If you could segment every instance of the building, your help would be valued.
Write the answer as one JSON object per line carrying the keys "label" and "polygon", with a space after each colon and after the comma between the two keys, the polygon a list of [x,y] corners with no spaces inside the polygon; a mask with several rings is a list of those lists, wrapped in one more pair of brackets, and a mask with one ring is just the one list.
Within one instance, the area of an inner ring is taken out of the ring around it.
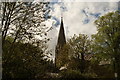
{"label": "building", "polygon": [[61,23],[59,33],[56,47],[55,52],[55,65],[56,67],[58,57],[59,57],[60,52],[63,47],[66,43],[66,41],[64,29],[63,18],[61,16]]}

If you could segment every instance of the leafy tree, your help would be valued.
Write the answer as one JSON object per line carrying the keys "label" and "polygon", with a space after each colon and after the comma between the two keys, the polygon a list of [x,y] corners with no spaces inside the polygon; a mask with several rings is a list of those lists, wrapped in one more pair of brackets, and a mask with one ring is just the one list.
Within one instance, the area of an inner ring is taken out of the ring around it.
{"label": "leafy tree", "polygon": [[[44,76],[46,71],[51,71],[49,67],[48,69],[48,66],[51,67],[52,63],[51,61],[47,61],[48,57],[49,51],[47,51],[47,46],[43,43],[45,43],[50,39],[44,38],[41,36],[47,36],[47,29],[48,29],[44,23],[49,17],[49,12],[50,10],[48,5],[50,4],[47,2],[41,2],[37,3],[31,2],[21,2],[17,1],[15,2],[2,2],[2,22],[1,20],[2,28],[2,43],[3,55],[2,59],[3,67],[3,79],[6,78],[35,78],[39,77],[40,78]],[[41,37],[41,38],[42,39],[38,39],[38,37]]]}
{"label": "leafy tree", "polygon": [[83,34],[79,34],[79,36],[73,35],[75,36],[71,38],[64,47],[60,54],[58,58],[59,58],[59,62],[57,63],[61,63],[60,66],[66,65],[67,66],[70,68],[74,69],[78,69],[76,70],[80,69],[83,74],[85,67],[86,63],[85,65],[86,61],[85,60],[85,56],[86,56],[91,53],[90,42],[91,42],[88,37],[88,36]]}
{"label": "leafy tree", "polygon": [[46,58],[43,57],[45,57],[45,53],[47,53],[47,51],[43,50],[44,48],[33,45],[29,43],[27,43],[15,42],[13,46],[15,46],[13,51],[10,53],[9,54],[10,49],[9,46],[10,48],[13,39],[8,37],[6,41],[5,39],[5,45],[3,47],[4,53],[2,59],[3,69],[3,73],[2,77],[3,79],[10,78],[43,78],[46,72],[50,71],[49,67],[51,67],[50,64],[51,64],[49,60],[48,62]]}
{"label": "leafy tree", "polygon": [[89,55],[90,54],[91,54],[90,42],[91,42],[88,37],[87,35],[83,34],[79,34],[79,36],[77,36],[75,35],[71,40],[70,38],[69,44],[71,48],[71,53],[72,51],[71,55],[72,57],[75,61],[76,62],[79,64],[77,65],[79,68],[82,74],[84,72],[85,68],[87,62],[85,60],[85,56]]}
{"label": "leafy tree", "polygon": [[95,53],[99,55],[99,56],[102,60],[106,60],[105,59],[113,61],[114,65],[115,64],[114,68],[115,66],[115,72],[119,73],[118,72],[120,71],[119,69],[120,65],[119,61],[120,63],[120,13],[117,11],[113,12],[111,12],[101,17],[97,20],[96,19],[95,23],[98,31],[97,34],[93,35],[93,39],[94,43],[93,42],[94,46],[93,49]]}

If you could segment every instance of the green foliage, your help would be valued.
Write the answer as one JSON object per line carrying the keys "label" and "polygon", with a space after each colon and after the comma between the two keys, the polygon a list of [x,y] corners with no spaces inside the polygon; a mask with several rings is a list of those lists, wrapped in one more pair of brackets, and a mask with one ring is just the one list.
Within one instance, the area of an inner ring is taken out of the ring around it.
{"label": "green foliage", "polygon": [[80,71],[72,70],[69,70],[61,72],[62,77],[65,78],[83,78],[83,76],[82,76]]}
{"label": "green foliage", "polygon": [[85,70],[86,65],[85,56],[91,54],[92,53],[91,50],[91,42],[87,35],[83,34],[79,34],[79,36],[74,35],[74,37],[69,40],[68,44],[70,47],[70,54],[69,52],[70,56],[71,60],[70,58],[71,61],[70,62],[74,61],[72,62],[75,63],[70,65],[75,65],[76,63],[76,67],[82,71],[80,72],[84,72]]}
{"label": "green foliage", "polygon": [[[89,72],[94,73],[95,73],[97,78],[114,78],[114,74],[113,65],[111,64],[101,64],[100,66],[101,58],[99,61],[99,57],[96,56],[94,60],[94,56],[89,65],[89,67],[88,71],[89,69],[88,73],[91,73]],[[98,61],[97,59],[98,57]]]}
{"label": "green foliage", "polygon": [[[115,12],[111,12],[101,17],[97,20],[95,22],[98,32],[96,33],[98,34],[92,35],[92,40],[88,40],[90,39],[86,36],[87,35],[81,34],[78,36],[75,35],[75,36],[68,41],[67,45],[68,45],[67,49],[63,50],[64,58],[66,57],[69,60],[62,59],[60,59],[67,63],[64,64],[67,64],[67,71],[63,71],[62,75],[67,78],[75,78],[91,76],[92,74],[92,77],[105,78],[114,78],[114,71],[118,73],[119,76],[120,58],[120,23],[120,15],[118,11]],[[91,60],[87,59],[90,61],[85,60],[85,56],[86,56],[90,54],[92,53],[95,55],[93,55]],[[77,70],[78,72],[78,73],[76,72]],[[105,63],[108,62],[110,63]],[[114,65],[115,63],[115,67]],[[81,71],[82,70],[84,71]],[[82,73],[83,72],[85,73]]]}
{"label": "green foliage", "polygon": [[[70,39],[68,43],[73,51],[75,52],[71,53],[73,56],[74,57],[80,59],[82,59],[82,54],[87,54],[91,53],[90,50],[90,42],[91,42],[88,37],[87,35],[83,34],[79,34],[79,36],[74,35],[73,38]],[[81,55],[81,56],[80,57],[80,55]]]}
{"label": "green foliage", "polygon": [[120,37],[120,27],[119,22],[120,24],[120,18],[119,20],[120,15],[119,12],[115,11],[117,12],[113,12],[106,14],[107,15],[101,17],[97,20],[95,21],[96,27],[97,25],[98,33],[94,35],[93,36],[94,42],[95,46],[94,44],[95,47],[94,47],[97,51],[94,52],[98,53],[102,53],[112,56],[110,57],[115,57],[114,53],[117,54],[118,54],[118,53],[120,50],[120,39],[119,41]]}
{"label": "green foliage", "polygon": [[81,70],[81,72],[85,72],[85,68],[89,66],[87,66],[88,64],[87,60],[86,62],[85,60],[85,56],[90,54],[92,53],[91,51],[91,47],[90,42],[91,42],[88,37],[87,35],[83,34],[79,34],[79,36],[74,35],[66,44],[62,49],[60,52],[57,63],[59,65],[57,65],[59,68],[63,66],[64,66],[70,69],[77,70]]}
{"label": "green foliage", "polygon": [[42,37],[47,35],[46,31],[48,28],[42,23],[46,20],[51,17],[45,16],[49,14],[50,9],[48,5],[50,3],[46,2],[41,2],[37,3],[29,2],[15,1],[17,2],[2,2],[1,4],[2,6],[1,11],[2,9],[2,17],[1,21],[2,27],[2,46],[3,52],[2,50],[3,55],[2,59],[3,67],[3,78],[30,78],[43,77],[46,71],[51,71],[49,67],[52,67],[52,63],[51,61],[47,61],[45,58],[46,55],[49,55],[49,52],[45,50],[47,50],[46,44],[45,46],[44,44],[49,40],[46,38],[41,40],[36,38],[36,36]]}
{"label": "green foliage", "polygon": [[96,34],[92,36],[93,42],[93,52],[97,55],[96,58],[96,59],[100,61],[104,61],[106,58],[106,60],[110,60],[110,61],[113,67],[113,62],[115,65],[115,72],[118,72],[119,74],[120,60],[120,16],[119,11],[114,11],[116,12],[111,12],[101,17],[97,20],[96,19],[95,23],[97,27],[97,31],[98,30],[97,34]]}
{"label": "green foliage", "polygon": [[19,42],[18,44],[18,42],[14,43],[12,47],[11,46],[11,38],[9,41],[9,37],[5,42],[5,45],[3,47],[3,55],[2,59],[3,58],[2,62],[3,66],[3,79],[8,78],[40,78],[44,76],[46,72],[50,71],[50,68],[48,67],[51,67],[50,63],[51,65],[50,61],[46,61],[44,58],[45,56],[44,52],[45,53],[42,49],[42,48],[39,47],[31,44],[29,43],[23,43]]}
{"label": "green foliage", "polygon": [[95,78],[96,75],[91,73],[84,73],[80,74],[82,73],[78,70],[66,70],[68,71],[63,71],[60,73],[63,79],[77,79],[81,78],[85,79],[90,78]]}

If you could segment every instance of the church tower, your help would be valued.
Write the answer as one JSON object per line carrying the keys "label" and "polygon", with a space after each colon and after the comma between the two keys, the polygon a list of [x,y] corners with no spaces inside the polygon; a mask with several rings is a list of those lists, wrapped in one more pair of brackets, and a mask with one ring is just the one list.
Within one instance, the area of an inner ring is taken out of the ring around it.
{"label": "church tower", "polygon": [[56,47],[55,52],[55,67],[57,64],[57,60],[59,56],[60,52],[65,44],[66,44],[66,41],[64,29],[63,18],[61,16],[61,23],[59,33]]}

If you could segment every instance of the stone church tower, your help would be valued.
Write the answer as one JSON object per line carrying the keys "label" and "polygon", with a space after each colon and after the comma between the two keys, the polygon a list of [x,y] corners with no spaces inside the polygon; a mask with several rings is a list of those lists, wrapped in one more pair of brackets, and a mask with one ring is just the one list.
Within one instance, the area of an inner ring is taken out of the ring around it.
{"label": "stone church tower", "polygon": [[65,44],[66,44],[66,41],[64,29],[63,18],[61,16],[61,23],[59,33],[56,47],[55,52],[55,67],[57,64],[57,59],[59,56],[60,52]]}

